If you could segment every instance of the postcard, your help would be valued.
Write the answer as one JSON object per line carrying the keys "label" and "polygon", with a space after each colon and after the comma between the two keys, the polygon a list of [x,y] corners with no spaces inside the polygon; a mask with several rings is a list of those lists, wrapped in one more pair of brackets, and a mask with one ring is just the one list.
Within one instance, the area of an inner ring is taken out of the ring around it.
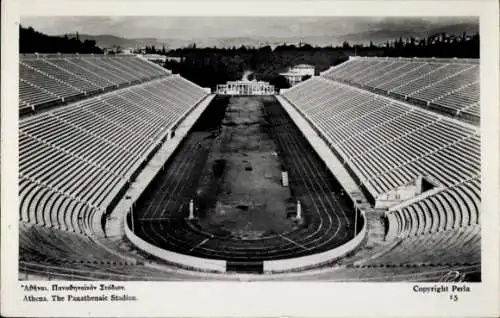
{"label": "postcard", "polygon": [[24,1],[3,2],[2,37],[2,143],[1,147],[2,241],[2,314],[6,316],[241,316],[250,317],[301,316],[495,316],[499,315],[498,190],[499,46],[498,3],[491,1],[317,1],[265,2],[55,1]]}

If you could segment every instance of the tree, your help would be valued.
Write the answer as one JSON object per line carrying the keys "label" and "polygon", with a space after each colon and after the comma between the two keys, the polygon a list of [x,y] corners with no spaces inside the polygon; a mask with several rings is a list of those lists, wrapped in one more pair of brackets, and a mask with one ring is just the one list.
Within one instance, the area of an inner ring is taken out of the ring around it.
{"label": "tree", "polygon": [[459,44],[442,43],[439,49],[435,48],[436,44],[414,47],[410,45],[399,47],[395,45],[400,42],[399,37],[394,40],[386,42],[386,47],[378,46],[372,42],[368,46],[368,40],[365,46],[353,45],[346,41],[343,43],[348,49],[342,47],[342,43],[337,47],[317,47],[310,49],[305,49],[307,44],[303,43],[300,48],[292,45],[283,44],[273,49],[268,45],[258,48],[246,46],[226,48],[206,47],[200,48],[189,46],[167,51],[167,55],[181,57],[181,62],[170,61],[165,64],[166,68],[204,87],[214,87],[218,84],[222,84],[229,80],[240,80],[245,70],[254,70],[253,76],[258,80],[270,82],[279,89],[289,87],[287,79],[278,75],[286,70],[289,66],[303,63],[314,65],[320,72],[341,63],[348,59],[348,55],[356,53],[360,55],[377,56],[426,56],[447,57],[453,54],[459,57],[477,57],[479,50],[479,38],[469,37],[472,39]]}
{"label": "tree", "polygon": [[41,53],[53,53],[57,52],[64,53],[103,53],[102,49],[96,46],[95,41],[86,40],[82,42],[79,38],[78,32],[74,35],[70,35],[66,34],[62,36],[51,36],[38,32],[31,27],[25,28],[20,25],[19,36],[19,53],[32,53],[36,52]]}
{"label": "tree", "polygon": [[304,43],[306,44],[302,44],[302,46],[300,48],[303,50],[310,50],[314,49],[310,44]]}
{"label": "tree", "polygon": [[283,89],[290,88],[290,85],[288,81],[284,76],[280,75],[278,75],[270,80],[269,83],[275,87],[277,89]]}

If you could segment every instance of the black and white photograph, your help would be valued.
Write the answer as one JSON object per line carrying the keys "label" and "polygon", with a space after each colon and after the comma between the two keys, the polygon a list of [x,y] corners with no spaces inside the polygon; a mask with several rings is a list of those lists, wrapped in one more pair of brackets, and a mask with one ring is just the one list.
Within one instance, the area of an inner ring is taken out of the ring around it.
{"label": "black and white photograph", "polygon": [[[12,273],[25,291],[23,302],[138,302],[133,290],[123,287],[126,282],[243,283],[406,283],[413,294],[446,293],[449,302],[458,302],[472,287],[485,281],[484,264],[485,240],[481,230],[486,212],[483,208],[485,167],[484,133],[485,109],[499,105],[485,105],[481,55],[484,46],[479,15],[322,15],[168,15],[160,15],[20,15],[16,31],[18,47],[17,104],[7,108],[17,113],[17,208],[7,212],[18,215],[17,273]],[[115,292],[111,295],[44,294],[34,282],[49,283],[52,292],[90,290],[103,281],[115,283],[101,287]]]}
{"label": "black and white photograph", "polygon": [[[247,279],[365,281],[437,281],[444,278],[480,282],[480,191],[479,25],[476,17],[399,18],[395,17],[154,17],[22,17],[20,26],[19,109],[20,279],[47,278],[120,280],[238,280],[238,273],[251,274]],[[347,34],[334,37],[326,35],[336,28]],[[180,38],[160,38],[170,33]]]}

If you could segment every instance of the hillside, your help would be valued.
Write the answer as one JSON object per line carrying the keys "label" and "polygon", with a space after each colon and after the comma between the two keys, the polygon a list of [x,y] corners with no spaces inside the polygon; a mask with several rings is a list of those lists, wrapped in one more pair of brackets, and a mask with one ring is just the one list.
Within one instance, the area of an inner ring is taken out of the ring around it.
{"label": "hillside", "polygon": [[19,52],[22,53],[96,53],[102,53],[102,50],[97,46],[95,41],[91,39],[81,39],[79,36],[71,38],[67,36],[50,36],[39,32],[30,27],[26,28],[20,25],[19,34]]}
{"label": "hillside", "polygon": [[80,34],[79,37],[82,40],[91,40],[96,41],[96,43],[99,47],[106,48],[118,47],[125,48],[134,48],[138,47],[140,48],[153,45],[160,48],[165,44],[167,44],[165,40],[161,40],[153,38],[144,38],[132,39],[120,37],[112,35],[96,35]]}
{"label": "hillside", "polygon": [[478,32],[478,25],[471,23],[454,24],[446,26],[432,27],[425,24],[410,24],[404,25],[399,25],[396,27],[389,25],[381,28],[368,31],[347,34],[307,35],[300,36],[296,35],[281,37],[261,35],[250,37],[215,37],[193,38],[186,39],[173,36],[162,38],[125,38],[112,35],[96,35],[80,34],[80,40],[94,40],[99,47],[106,48],[117,47],[130,48],[150,46],[161,47],[164,45],[168,49],[174,49],[188,46],[194,43],[199,47],[222,47],[229,48],[244,45],[248,47],[259,47],[267,45],[274,47],[284,43],[291,44],[306,43],[316,46],[340,45],[344,41],[367,44],[372,40],[375,44],[382,43],[401,37],[425,37],[437,33],[445,33],[457,35],[461,34],[465,32],[470,35]]}
{"label": "hillside", "polygon": [[384,28],[376,30],[372,30],[358,33],[348,34],[344,35],[344,40],[354,43],[360,43],[367,44],[371,41],[376,44],[381,44],[399,37],[406,38],[412,37],[423,38],[435,34],[442,33],[446,33],[450,35],[460,35],[464,32],[469,35],[476,34],[479,30],[478,25],[472,24],[467,24],[457,24],[439,27],[428,28],[424,25],[417,27],[411,24],[397,29]]}

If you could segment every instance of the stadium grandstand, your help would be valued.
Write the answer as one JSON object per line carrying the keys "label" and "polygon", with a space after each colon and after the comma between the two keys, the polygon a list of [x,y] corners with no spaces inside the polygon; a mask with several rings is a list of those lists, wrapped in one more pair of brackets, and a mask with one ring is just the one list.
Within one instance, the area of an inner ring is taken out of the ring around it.
{"label": "stadium grandstand", "polygon": [[479,98],[479,64],[477,59],[447,59],[425,58],[373,58],[351,57],[347,63],[324,72],[323,76],[330,79],[384,94],[454,116],[477,123],[480,115]]}
{"label": "stadium grandstand", "polygon": [[53,55],[26,54],[21,57],[19,67],[19,106],[21,114],[51,105],[59,105],[86,98],[93,95],[166,76],[166,71],[151,65],[145,61],[131,56],[110,57],[94,56],[64,55],[59,54]]}
{"label": "stadium grandstand", "polygon": [[479,103],[479,62],[467,59],[355,57],[274,96],[220,96],[136,55],[62,54],[24,54],[19,59],[19,279],[130,280],[242,280],[256,280],[395,281],[437,281],[452,271],[458,280],[477,281],[481,280],[481,205]]}

